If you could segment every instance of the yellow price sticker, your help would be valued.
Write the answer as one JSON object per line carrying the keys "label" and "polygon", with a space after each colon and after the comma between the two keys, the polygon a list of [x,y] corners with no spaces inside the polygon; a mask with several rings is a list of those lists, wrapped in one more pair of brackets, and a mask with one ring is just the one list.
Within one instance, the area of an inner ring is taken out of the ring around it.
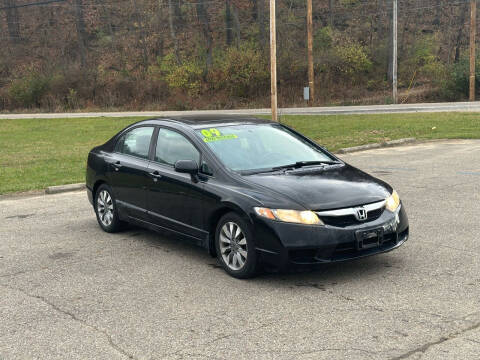
{"label": "yellow price sticker", "polygon": [[236,135],[232,134],[230,135],[225,135],[210,137],[206,137],[202,140],[207,143],[216,141],[233,139],[237,139],[239,137]]}
{"label": "yellow price sticker", "polygon": [[234,139],[238,138],[238,136],[233,134],[227,135],[222,135],[222,134],[218,129],[214,128],[209,128],[211,129],[202,129],[201,132],[204,137],[203,141],[207,143],[222,140]]}
{"label": "yellow price sticker", "polygon": [[218,136],[221,136],[221,132],[217,129],[216,128],[213,128],[209,129],[205,129],[201,130],[202,135],[207,138]]}

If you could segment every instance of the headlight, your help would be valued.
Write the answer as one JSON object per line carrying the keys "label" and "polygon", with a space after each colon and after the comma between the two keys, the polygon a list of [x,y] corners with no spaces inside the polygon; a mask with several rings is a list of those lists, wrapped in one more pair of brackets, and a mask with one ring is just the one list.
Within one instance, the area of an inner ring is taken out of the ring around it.
{"label": "headlight", "polygon": [[400,204],[400,199],[398,193],[394,190],[391,196],[389,196],[386,200],[386,209],[392,212],[395,212],[399,206]]}
{"label": "headlight", "polygon": [[285,222],[305,224],[314,225],[323,225],[323,223],[313,211],[302,211],[279,209],[274,209],[255,207],[254,209],[256,213],[260,216],[273,220],[277,220]]}

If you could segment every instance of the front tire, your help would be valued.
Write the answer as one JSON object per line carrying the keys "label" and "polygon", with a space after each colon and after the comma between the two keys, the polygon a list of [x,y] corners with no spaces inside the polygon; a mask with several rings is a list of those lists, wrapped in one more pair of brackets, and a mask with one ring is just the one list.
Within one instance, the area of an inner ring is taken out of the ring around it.
{"label": "front tire", "polygon": [[226,272],[230,275],[236,278],[243,279],[254,277],[257,273],[257,256],[251,228],[251,226],[238,215],[232,212],[223,216],[218,223],[215,235],[215,242],[217,257]]}
{"label": "front tire", "polygon": [[95,194],[94,208],[96,214],[97,220],[100,226],[105,232],[112,233],[118,232],[124,228],[124,224],[119,218],[115,201],[112,190],[107,184],[102,184],[97,190]]}

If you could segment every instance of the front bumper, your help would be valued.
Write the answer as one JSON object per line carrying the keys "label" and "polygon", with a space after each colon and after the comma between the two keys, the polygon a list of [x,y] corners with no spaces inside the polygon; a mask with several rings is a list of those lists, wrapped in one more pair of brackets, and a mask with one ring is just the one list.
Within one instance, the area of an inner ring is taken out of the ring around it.
{"label": "front bumper", "polygon": [[[275,267],[282,268],[291,264],[300,265],[307,265],[345,261],[387,252],[396,249],[408,240],[409,234],[409,228],[408,217],[402,204],[395,214],[385,210],[377,220],[349,226],[339,227],[327,225],[323,226],[315,226],[286,223],[255,217],[254,221],[255,237],[258,252],[263,262]],[[377,244],[371,247],[363,245],[359,240],[359,233],[380,230],[382,234]]]}

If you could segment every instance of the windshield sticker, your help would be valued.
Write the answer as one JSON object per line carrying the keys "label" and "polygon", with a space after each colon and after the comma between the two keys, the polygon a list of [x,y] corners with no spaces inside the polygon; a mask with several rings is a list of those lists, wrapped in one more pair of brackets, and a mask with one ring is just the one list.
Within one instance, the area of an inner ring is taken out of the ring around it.
{"label": "windshield sticker", "polygon": [[209,128],[211,129],[205,129],[201,130],[202,135],[204,136],[203,141],[207,143],[216,141],[233,139],[237,139],[238,137],[237,135],[231,134],[227,135],[223,135],[218,129],[214,128]]}

